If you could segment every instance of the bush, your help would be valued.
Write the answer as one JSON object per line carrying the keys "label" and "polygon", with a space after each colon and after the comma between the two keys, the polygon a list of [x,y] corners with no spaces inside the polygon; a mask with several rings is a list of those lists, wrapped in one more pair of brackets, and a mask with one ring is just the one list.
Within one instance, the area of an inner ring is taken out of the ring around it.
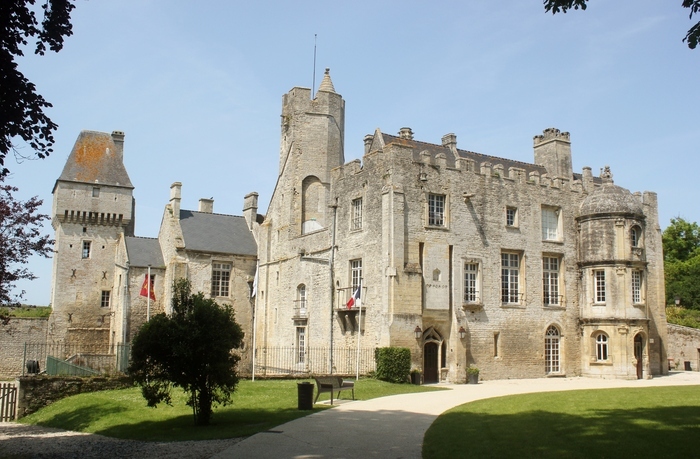
{"label": "bush", "polygon": [[381,380],[394,383],[405,383],[409,382],[409,374],[411,366],[411,356],[409,348],[389,347],[375,349],[375,357],[377,366],[376,377]]}

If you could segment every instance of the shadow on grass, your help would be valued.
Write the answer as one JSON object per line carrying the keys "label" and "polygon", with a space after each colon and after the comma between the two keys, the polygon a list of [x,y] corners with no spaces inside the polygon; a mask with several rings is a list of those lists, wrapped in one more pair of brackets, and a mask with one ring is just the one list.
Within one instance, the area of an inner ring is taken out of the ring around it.
{"label": "shadow on grass", "polygon": [[492,414],[458,411],[448,412],[439,417],[426,433],[423,451],[423,458],[459,457],[467,452],[474,457],[572,457],[576,458],[593,457],[697,457],[696,439],[700,433],[700,406],[675,406],[631,409],[610,409],[594,410],[585,415],[575,415],[538,410],[512,414]]}

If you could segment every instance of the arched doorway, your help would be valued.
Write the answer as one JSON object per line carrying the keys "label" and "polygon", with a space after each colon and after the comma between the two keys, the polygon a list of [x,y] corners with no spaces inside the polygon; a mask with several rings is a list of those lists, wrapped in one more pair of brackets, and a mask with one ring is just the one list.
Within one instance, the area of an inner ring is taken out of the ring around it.
{"label": "arched doorway", "polygon": [[423,362],[424,380],[424,384],[435,383],[439,382],[438,372],[439,368],[438,361],[438,351],[439,345],[435,342],[429,342],[424,344]]}
{"label": "arched doorway", "polygon": [[637,379],[643,379],[643,338],[641,334],[637,334],[634,338],[634,356],[636,360],[636,371]]}
{"label": "arched doorway", "polygon": [[548,327],[545,336],[545,374],[556,374],[561,372],[561,368],[560,364],[561,360],[560,355],[560,334],[559,330],[556,326],[552,325]]}

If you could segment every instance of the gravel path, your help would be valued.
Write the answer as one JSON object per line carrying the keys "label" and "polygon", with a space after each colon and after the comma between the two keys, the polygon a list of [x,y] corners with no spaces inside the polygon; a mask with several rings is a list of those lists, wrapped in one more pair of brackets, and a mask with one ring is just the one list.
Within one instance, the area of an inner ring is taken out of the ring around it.
{"label": "gravel path", "polygon": [[166,458],[201,459],[212,457],[241,440],[241,438],[222,440],[170,442],[148,442],[129,440],[122,440],[96,435],[45,427],[3,422],[0,426],[0,459],[12,459],[47,458],[66,459],[119,458],[142,459]]}

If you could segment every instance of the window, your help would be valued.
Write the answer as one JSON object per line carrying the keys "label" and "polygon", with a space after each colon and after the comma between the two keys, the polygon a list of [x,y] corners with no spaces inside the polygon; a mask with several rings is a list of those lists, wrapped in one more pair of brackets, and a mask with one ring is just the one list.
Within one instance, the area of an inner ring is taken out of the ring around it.
{"label": "window", "polygon": [[429,194],[428,199],[428,226],[445,226],[445,196],[443,195]]}
{"label": "window", "polygon": [[105,290],[101,292],[101,307],[105,308],[109,308],[110,306],[110,301],[111,291],[107,290]]}
{"label": "window", "polygon": [[560,263],[558,258],[554,257],[543,257],[543,301],[544,305],[560,305],[559,284],[559,269]]}
{"label": "window", "polygon": [[296,327],[296,346],[297,350],[296,355],[296,363],[302,364],[305,363],[305,327]]}
{"label": "window", "polygon": [[464,303],[475,303],[479,302],[479,267],[478,263],[465,263],[464,268]]}
{"label": "window", "polygon": [[595,288],[595,303],[605,303],[606,299],[606,287],[605,270],[594,270]]}
{"label": "window", "polygon": [[596,361],[608,361],[608,337],[604,333],[600,333],[595,336],[596,352]]}
{"label": "window", "polygon": [[357,198],[352,201],[352,211],[351,230],[357,230],[362,229],[362,198]]}
{"label": "window", "polygon": [[100,193],[100,188],[98,187],[93,187],[92,190],[92,197],[99,197]]}
{"label": "window", "polygon": [[630,238],[631,246],[634,247],[640,247],[641,239],[640,241],[641,235],[641,229],[637,226],[633,226],[630,231]]}
{"label": "window", "polygon": [[82,258],[85,259],[90,258],[91,245],[91,241],[83,241],[82,248]]}
{"label": "window", "polygon": [[229,297],[229,286],[231,269],[231,265],[227,263],[212,263],[212,286],[211,297]]}
{"label": "window", "polygon": [[552,325],[547,329],[545,337],[545,372],[548,374],[560,372],[560,334],[558,328]]}
{"label": "window", "polygon": [[305,317],[306,311],[306,285],[302,284],[297,287],[297,307],[301,315]]}
{"label": "window", "polygon": [[502,253],[502,265],[501,288],[501,298],[503,303],[515,304],[519,303],[519,273],[520,275],[519,262],[520,256],[516,253]]}
{"label": "window", "polygon": [[558,208],[548,207],[542,207],[542,239],[549,241],[556,241],[560,240],[559,229],[559,217],[560,211]]}
{"label": "window", "polygon": [[633,270],[631,274],[632,274],[632,300],[634,304],[638,304],[642,303],[642,297],[641,293],[642,289],[642,272],[639,270]]}
{"label": "window", "polygon": [[360,285],[362,277],[362,259],[350,260],[351,274],[351,296]]}
{"label": "window", "polygon": [[518,226],[517,215],[517,208],[513,207],[507,207],[506,210],[506,226],[514,227]]}

